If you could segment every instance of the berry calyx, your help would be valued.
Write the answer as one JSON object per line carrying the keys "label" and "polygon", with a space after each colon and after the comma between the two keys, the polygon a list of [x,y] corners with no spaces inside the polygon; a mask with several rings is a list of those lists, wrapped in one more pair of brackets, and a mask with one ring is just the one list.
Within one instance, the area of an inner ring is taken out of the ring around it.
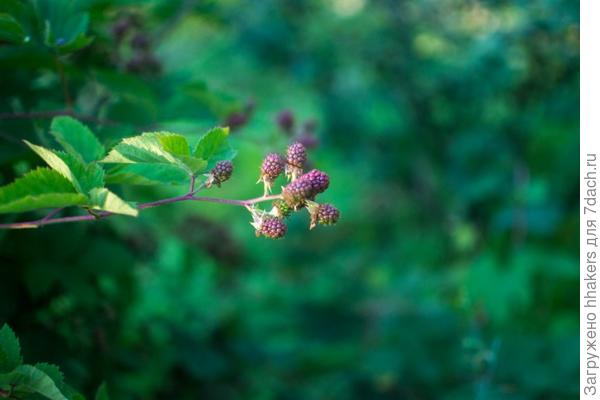
{"label": "berry calyx", "polygon": [[277,153],[269,153],[265,158],[261,166],[261,174],[259,179],[257,183],[263,181],[265,189],[265,194],[269,193],[271,189],[272,184],[278,176],[282,173],[284,169],[285,163],[282,157]]}
{"label": "berry calyx", "polygon": [[215,183],[219,188],[221,184],[231,178],[233,171],[233,163],[228,160],[224,160],[216,163],[216,164],[207,175],[207,180],[204,185],[209,189]]}

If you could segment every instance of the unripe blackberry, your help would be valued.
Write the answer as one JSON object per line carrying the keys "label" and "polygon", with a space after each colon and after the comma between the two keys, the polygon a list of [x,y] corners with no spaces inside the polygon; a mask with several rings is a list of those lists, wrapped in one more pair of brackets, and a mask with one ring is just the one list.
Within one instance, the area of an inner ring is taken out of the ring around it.
{"label": "unripe blackberry", "polygon": [[303,169],[307,159],[306,148],[300,143],[296,142],[287,147],[287,154],[286,175],[289,179],[294,180],[303,172]]}
{"label": "unripe blackberry", "polygon": [[282,157],[277,153],[269,153],[263,161],[261,168],[261,174],[258,182],[264,182],[265,190],[265,194],[269,192],[271,188],[272,184],[278,176],[282,173],[284,169],[285,163]]}
{"label": "unripe blackberry", "polygon": [[317,224],[326,225],[332,225],[336,223],[339,218],[340,214],[339,210],[331,204],[319,204],[309,200],[305,203],[307,203],[307,208],[310,215],[310,229],[313,229]]}
{"label": "unripe blackberry", "polygon": [[281,200],[277,200],[273,202],[273,210],[270,212],[272,213],[279,217],[287,217],[291,214],[293,210],[292,209],[285,201]]}
{"label": "unripe blackberry", "polygon": [[317,211],[317,222],[322,225],[331,225],[335,224],[338,220],[340,216],[340,212],[337,208],[330,204],[321,204]]}
{"label": "unripe blackberry", "polygon": [[277,239],[281,238],[285,235],[287,231],[287,227],[281,218],[270,216],[265,216],[262,220],[258,230],[256,232],[257,236],[263,236],[272,239]]}
{"label": "unripe blackberry", "polygon": [[302,174],[302,176],[285,186],[282,191],[282,196],[285,202],[292,208],[296,209],[304,205],[304,203],[306,200],[314,198],[314,190],[312,185],[309,179],[303,178],[306,176]]}
{"label": "unripe blackberry", "polygon": [[282,130],[288,134],[292,132],[294,125],[294,118],[293,113],[289,110],[283,110],[277,115],[276,120],[277,123],[281,130]]}
{"label": "unripe blackberry", "polygon": [[207,176],[209,177],[205,183],[206,187],[210,187],[213,183],[220,187],[221,183],[225,182],[231,177],[233,170],[233,162],[227,160],[217,162],[214,168],[213,167]]}
{"label": "unripe blackberry", "polygon": [[305,146],[298,142],[296,142],[287,147],[287,163],[299,168],[303,168],[307,158]]}
{"label": "unripe blackberry", "polygon": [[306,179],[311,185],[313,192],[313,196],[319,193],[323,192],[328,188],[329,184],[329,178],[327,174],[318,170],[314,169],[309,172],[301,176],[299,179]]}

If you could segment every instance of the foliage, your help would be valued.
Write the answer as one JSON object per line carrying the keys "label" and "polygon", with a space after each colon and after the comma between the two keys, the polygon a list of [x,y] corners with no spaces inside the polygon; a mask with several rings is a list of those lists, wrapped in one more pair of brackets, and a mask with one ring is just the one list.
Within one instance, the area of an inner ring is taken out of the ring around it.
{"label": "foliage", "polygon": [[[0,231],[0,322],[9,324],[20,337],[25,369],[8,328],[1,330],[0,373],[13,379],[63,393],[56,367],[40,367],[39,360],[58,365],[68,383],[90,398],[110,391],[110,399],[398,399],[546,399],[576,399],[578,384],[578,232],[578,5],[566,0],[500,1],[440,0],[433,1],[339,0],[193,2],[185,0],[119,1],[97,0],[5,0],[0,3],[0,216],[4,224],[45,217],[37,208],[72,206],[62,212],[69,218],[81,208],[95,214],[107,209],[133,214],[131,206],[181,195],[191,173],[200,178],[238,149],[231,180],[202,190],[223,198],[255,197],[262,157],[298,141],[311,150],[309,160],[328,172],[333,181],[321,200],[336,204],[342,215],[335,229],[316,228],[310,235],[296,226],[308,224],[296,215],[288,216],[286,241],[267,241],[249,232],[246,210],[201,202],[182,202],[140,212],[137,218],[122,216],[78,224],[57,224],[37,229]],[[283,174],[271,182],[274,192],[286,184]],[[281,233],[280,225],[269,222],[268,235]],[[333,211],[320,215],[328,222]]]}

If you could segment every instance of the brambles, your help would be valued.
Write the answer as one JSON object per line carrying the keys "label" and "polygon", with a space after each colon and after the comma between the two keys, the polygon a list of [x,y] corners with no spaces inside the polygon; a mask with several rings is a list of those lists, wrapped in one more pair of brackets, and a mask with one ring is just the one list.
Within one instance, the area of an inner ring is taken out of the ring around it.
{"label": "brambles", "polygon": [[[199,201],[244,206],[250,210],[258,236],[274,239],[283,237],[288,229],[282,219],[310,204],[311,219],[325,225],[335,224],[340,214],[333,206],[327,205],[314,218],[315,197],[329,187],[329,176],[324,172],[314,169],[300,176],[307,159],[306,150],[302,144],[294,143],[288,147],[286,160],[278,153],[269,153],[262,162],[260,181],[264,181],[265,189],[263,196],[247,200],[236,200],[195,196],[203,188],[219,187],[231,178],[234,169],[231,159],[237,154],[228,144],[229,128],[212,128],[192,147],[185,136],[169,132],[149,132],[123,139],[108,151],[89,128],[72,118],[62,116],[51,121],[50,133],[63,150],[50,149],[24,141],[28,146],[48,164],[48,168],[39,168],[28,173],[14,182],[0,188],[0,213],[15,213],[54,208],[49,214],[40,219],[27,222],[0,224],[1,229],[34,228],[50,224],[95,220],[120,214],[136,217],[140,210],[183,201]],[[182,195],[145,203],[129,203],[107,188],[106,184],[145,185],[188,184],[188,191]],[[281,194],[269,195],[272,185],[288,165],[294,168],[286,177],[292,181],[283,188]],[[86,211],[87,215],[58,216],[65,207],[79,207]],[[255,208],[258,203],[274,201],[270,212]],[[205,177],[203,182],[196,181],[201,176]]]}

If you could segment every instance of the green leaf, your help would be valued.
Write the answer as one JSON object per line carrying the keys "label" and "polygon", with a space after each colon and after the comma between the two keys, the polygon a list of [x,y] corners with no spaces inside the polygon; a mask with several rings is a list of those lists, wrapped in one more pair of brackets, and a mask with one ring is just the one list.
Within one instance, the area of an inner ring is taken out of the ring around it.
{"label": "green leaf", "polygon": [[160,143],[162,148],[171,154],[178,157],[181,156],[187,157],[191,155],[190,148],[187,139],[182,135],[166,132],[159,132],[156,136]]}
{"label": "green leaf", "polygon": [[77,193],[71,182],[55,171],[45,168],[39,168],[29,172],[25,175],[12,183],[0,188],[0,213],[12,213],[29,211],[37,209],[46,208],[64,207],[74,205],[79,205],[83,204],[87,201],[87,197],[81,194]]}
{"label": "green leaf", "polygon": [[40,22],[44,27],[43,37],[45,45],[63,54],[80,49],[90,44],[93,39],[85,36],[89,23],[89,14],[80,10],[79,2],[68,0],[38,0],[34,3],[36,7],[36,14],[40,17]]}
{"label": "green leaf", "polygon": [[193,154],[195,157],[207,160],[210,162],[213,157],[226,149],[228,145],[227,140],[229,133],[229,128],[217,127],[212,129],[200,139],[195,147]]}
{"label": "green leaf", "polygon": [[12,392],[16,394],[37,394],[51,400],[68,400],[61,392],[53,380],[44,372],[30,365],[21,365],[16,368],[10,373],[0,375],[0,384],[5,385],[9,385],[13,387]]}
{"label": "green leaf", "polygon": [[116,214],[120,214],[134,216],[138,216],[138,210],[130,205],[112,192],[105,188],[95,188],[90,191],[90,196],[91,208],[97,210],[108,211]]}
{"label": "green leaf", "polygon": [[59,173],[64,177],[70,181],[77,191],[81,192],[82,189],[78,181],[68,165],[61,157],[51,150],[31,143],[26,140],[23,141],[51,167],[51,168]]}
{"label": "green leaf", "polygon": [[100,165],[96,163],[85,164],[78,158],[70,154],[59,151],[54,151],[54,153],[62,159],[69,168],[79,185],[82,194],[87,194],[91,189],[105,186],[104,185],[104,171]]}
{"label": "green leaf", "polygon": [[0,40],[6,41],[14,43],[22,43],[26,40],[26,36],[25,32],[22,27],[11,15],[4,13],[0,13]]}
{"label": "green leaf", "polygon": [[57,387],[61,389],[64,382],[64,376],[59,367],[53,364],[45,363],[37,363],[33,366],[37,369],[43,372],[50,377]]}
{"label": "green leaf", "polygon": [[110,398],[108,394],[107,386],[106,383],[102,383],[99,387],[97,391],[95,396],[95,400],[109,400]]}
{"label": "green leaf", "polygon": [[20,345],[18,339],[10,327],[5,323],[0,330],[0,373],[10,372],[22,363],[22,358],[20,352]]}
{"label": "green leaf", "polygon": [[117,166],[108,171],[106,178],[106,182],[112,184],[148,185],[167,184],[188,184],[190,179],[188,173],[177,166],[166,164],[138,163],[136,164],[125,164]]}
{"label": "green leaf", "polygon": [[123,139],[120,143],[116,145],[102,161],[105,163],[160,163],[177,165],[180,164],[174,156],[162,148],[154,133],[147,133],[142,135]]}
{"label": "green leaf", "polygon": [[65,149],[66,152],[81,159],[83,162],[87,163],[101,159],[105,153],[105,149],[90,129],[78,121],[68,116],[63,116],[54,118],[50,128],[50,132],[61,146]]}

